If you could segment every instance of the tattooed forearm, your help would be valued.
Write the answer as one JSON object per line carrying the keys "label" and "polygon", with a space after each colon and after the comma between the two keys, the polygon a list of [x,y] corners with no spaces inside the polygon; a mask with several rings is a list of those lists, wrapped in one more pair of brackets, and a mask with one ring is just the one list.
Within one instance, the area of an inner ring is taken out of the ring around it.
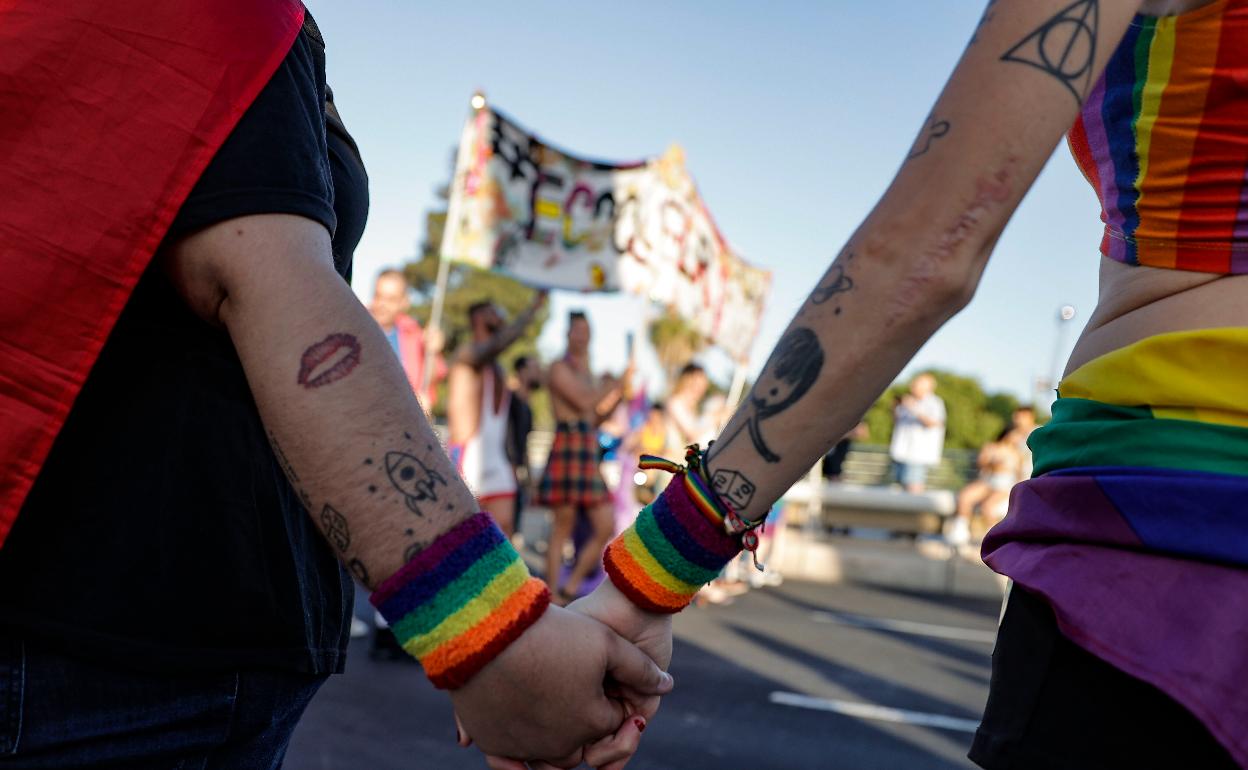
{"label": "tattooed forearm", "polygon": [[367,587],[371,587],[371,583],[368,571],[363,563],[357,558],[350,560],[347,565],[348,569],[356,580]]}
{"label": "tattooed forearm", "polygon": [[737,511],[743,511],[748,507],[754,496],[756,485],[739,471],[730,469],[721,469],[714,472],[711,481],[712,487],[717,494]]}
{"label": "tattooed forearm", "polygon": [[424,515],[418,504],[427,501],[438,502],[439,486],[447,486],[447,480],[436,471],[431,469],[415,456],[399,451],[391,451],[385,455],[385,468],[392,485],[404,496],[405,503],[410,510],[418,515]]}
{"label": "tattooed forearm", "polygon": [[1002,55],[1001,60],[1029,65],[1053,77],[1066,87],[1079,104],[1083,103],[1090,86],[1094,66],[1099,19],[1099,0],[1076,0],[1034,30]]}
{"label": "tattooed forearm", "polygon": [[347,519],[330,505],[326,504],[321,512],[321,520],[326,538],[340,551],[344,552],[350,547],[351,538]]}
{"label": "tattooed forearm", "polygon": [[361,359],[361,346],[356,337],[350,334],[337,333],[329,335],[323,340],[307,348],[302,355],[297,380],[298,384],[310,389],[330,384],[346,377],[357,367]]}
{"label": "tattooed forearm", "polygon": [[952,124],[946,120],[936,119],[933,115],[929,115],[926,120],[922,132],[905,160],[912,160],[927,153],[936,140],[948,134]]}
{"label": "tattooed forearm", "polygon": [[780,340],[751,392],[747,402],[734,420],[736,424],[722,440],[715,443],[711,457],[719,454],[744,431],[748,432],[756,451],[768,463],[778,463],[782,458],[768,444],[763,433],[763,422],[785,411],[800,400],[816,382],[824,364],[824,353],[817,336],[810,328],[792,327]]}

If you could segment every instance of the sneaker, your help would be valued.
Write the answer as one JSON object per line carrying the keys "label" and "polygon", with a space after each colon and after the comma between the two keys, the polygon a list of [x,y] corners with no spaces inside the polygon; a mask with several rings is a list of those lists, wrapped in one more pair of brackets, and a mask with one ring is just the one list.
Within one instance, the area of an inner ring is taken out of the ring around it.
{"label": "sneaker", "polygon": [[969,523],[964,519],[960,517],[954,517],[946,523],[944,535],[945,542],[953,546],[964,546],[969,544],[970,540],[970,532]]}
{"label": "sneaker", "polygon": [[350,638],[362,638],[367,636],[370,630],[368,624],[358,618],[353,616],[351,620]]}

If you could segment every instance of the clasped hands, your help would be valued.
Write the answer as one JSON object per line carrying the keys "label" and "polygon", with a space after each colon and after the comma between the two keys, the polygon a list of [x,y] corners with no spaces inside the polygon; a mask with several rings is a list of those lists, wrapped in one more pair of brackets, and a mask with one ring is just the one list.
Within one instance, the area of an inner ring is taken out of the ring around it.
{"label": "clasped hands", "polygon": [[486,756],[487,765],[495,770],[571,768],[583,763],[604,770],[621,770],[638,748],[642,731],[658,709],[660,698],[672,690],[673,680],[664,671],[672,655],[671,616],[648,613],[637,608],[606,579],[594,592],[563,609],[552,605],[543,616],[466,685],[452,693],[460,745],[475,744]]}

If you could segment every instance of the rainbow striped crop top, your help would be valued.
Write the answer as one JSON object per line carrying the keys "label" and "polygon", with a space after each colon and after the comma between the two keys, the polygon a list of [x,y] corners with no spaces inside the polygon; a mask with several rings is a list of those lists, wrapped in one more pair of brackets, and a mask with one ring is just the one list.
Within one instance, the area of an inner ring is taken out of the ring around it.
{"label": "rainbow striped crop top", "polygon": [[1105,232],[1100,251],[1112,259],[1128,264],[1227,274],[1248,273],[1248,0],[1218,0],[1182,15],[1165,17],[1136,16],[1067,136],[1074,159],[1100,198]]}

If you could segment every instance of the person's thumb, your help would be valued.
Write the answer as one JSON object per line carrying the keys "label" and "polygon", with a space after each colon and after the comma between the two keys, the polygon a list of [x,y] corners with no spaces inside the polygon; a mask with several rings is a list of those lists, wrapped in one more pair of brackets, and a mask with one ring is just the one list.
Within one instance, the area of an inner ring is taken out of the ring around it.
{"label": "person's thumb", "polygon": [[665,695],[671,692],[674,686],[674,681],[671,675],[662,670],[651,658],[630,642],[612,632],[608,652],[607,673],[616,683],[640,695],[657,696]]}

